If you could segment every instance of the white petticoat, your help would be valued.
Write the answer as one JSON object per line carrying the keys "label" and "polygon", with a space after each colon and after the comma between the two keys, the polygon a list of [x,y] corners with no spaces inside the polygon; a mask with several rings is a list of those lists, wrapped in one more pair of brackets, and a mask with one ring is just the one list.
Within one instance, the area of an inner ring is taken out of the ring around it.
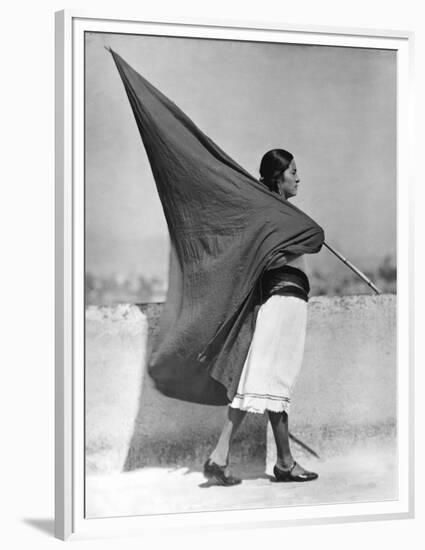
{"label": "white petticoat", "polygon": [[235,396],[229,406],[256,413],[263,413],[267,410],[278,412],[284,411],[289,413],[291,392],[295,383],[301,368],[303,358],[307,320],[307,302],[299,298],[291,296],[272,295],[259,309],[254,333]]}

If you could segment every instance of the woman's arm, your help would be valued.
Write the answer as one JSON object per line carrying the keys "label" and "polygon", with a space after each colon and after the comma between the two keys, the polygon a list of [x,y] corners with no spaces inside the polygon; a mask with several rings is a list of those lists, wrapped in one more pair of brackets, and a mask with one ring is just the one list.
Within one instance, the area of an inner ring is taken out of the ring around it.
{"label": "woman's arm", "polygon": [[305,260],[304,255],[300,254],[293,254],[285,252],[280,252],[275,255],[272,264],[268,265],[268,269],[276,269],[282,267],[286,265],[291,265],[294,267],[298,267],[303,270],[305,269]]}

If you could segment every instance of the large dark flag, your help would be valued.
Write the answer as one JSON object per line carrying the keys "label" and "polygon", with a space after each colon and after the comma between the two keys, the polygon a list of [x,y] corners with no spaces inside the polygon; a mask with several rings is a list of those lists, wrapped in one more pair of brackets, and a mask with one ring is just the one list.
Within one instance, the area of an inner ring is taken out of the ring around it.
{"label": "large dark flag", "polygon": [[178,107],[111,50],[134,114],[149,160],[169,230],[171,247],[168,292],[161,317],[159,332],[150,352],[148,370],[159,391],[168,396],[196,403],[226,405],[234,396],[253,333],[260,299],[260,280],[262,274],[277,255],[284,253],[305,254],[319,252],[324,240],[323,229],[298,208],[269,191],[208,138]]}

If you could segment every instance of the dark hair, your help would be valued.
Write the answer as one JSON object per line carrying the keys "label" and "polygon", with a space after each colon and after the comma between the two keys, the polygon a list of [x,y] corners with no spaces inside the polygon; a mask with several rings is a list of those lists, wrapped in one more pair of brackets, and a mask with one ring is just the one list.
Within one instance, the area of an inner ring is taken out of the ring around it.
{"label": "dark hair", "polygon": [[279,174],[287,169],[294,157],[291,153],[283,149],[273,149],[264,154],[262,158],[259,171],[260,173],[260,181],[269,188],[272,192],[278,192],[277,183],[277,178]]}

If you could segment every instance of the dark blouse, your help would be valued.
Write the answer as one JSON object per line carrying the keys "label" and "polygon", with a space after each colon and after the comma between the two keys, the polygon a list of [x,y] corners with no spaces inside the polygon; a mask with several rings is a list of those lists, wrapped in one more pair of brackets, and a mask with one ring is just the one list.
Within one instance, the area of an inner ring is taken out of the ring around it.
{"label": "dark blouse", "polygon": [[261,286],[261,303],[264,303],[270,296],[275,295],[295,296],[307,302],[310,289],[309,281],[307,275],[301,270],[290,265],[284,265],[284,266],[267,270],[262,277]]}

